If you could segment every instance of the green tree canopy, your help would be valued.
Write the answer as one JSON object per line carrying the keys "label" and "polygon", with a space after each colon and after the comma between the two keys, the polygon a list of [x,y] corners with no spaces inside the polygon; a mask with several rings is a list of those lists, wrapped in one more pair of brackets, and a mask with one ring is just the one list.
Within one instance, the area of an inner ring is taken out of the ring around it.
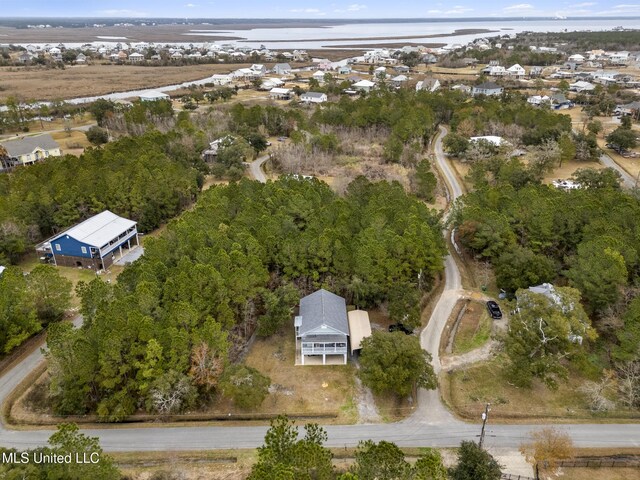
{"label": "green tree canopy", "polygon": [[478,446],[475,442],[463,441],[458,451],[458,463],[454,468],[450,469],[449,473],[451,480],[500,480],[502,474],[500,465],[490,454]]}
{"label": "green tree canopy", "polygon": [[621,127],[618,128],[606,136],[606,140],[611,144],[621,150],[628,150],[634,148],[637,144],[637,139],[636,141],[637,134],[629,129]]}
{"label": "green tree canopy", "polygon": [[263,375],[257,370],[251,367],[240,365],[234,365],[227,368],[220,381],[221,389],[224,395],[232,399],[235,405],[243,409],[248,409],[257,408],[261,404],[268,393],[268,388],[271,382],[269,378]]}
{"label": "green tree canopy", "polygon": [[555,287],[545,294],[522,289],[517,291],[517,308],[515,314],[511,316],[509,329],[505,339],[505,349],[510,361],[508,371],[509,379],[517,385],[529,386],[533,378],[538,378],[551,388],[557,387],[558,380],[566,378],[567,370],[562,361],[581,349],[583,344],[596,338],[596,334],[580,302],[580,292],[570,287]]}
{"label": "green tree canopy", "polygon": [[38,265],[31,271],[27,277],[27,287],[32,298],[39,320],[44,324],[54,321],[60,320],[71,304],[71,296],[72,282],[62,276],[54,266],[50,265]]}
{"label": "green tree canopy", "polygon": [[406,396],[412,393],[414,387],[432,389],[436,388],[436,379],[431,363],[431,355],[421,348],[418,338],[412,335],[406,335],[401,332],[388,333],[375,330],[371,336],[363,340],[360,361],[361,367],[359,374],[364,384],[371,388],[375,393],[390,392],[402,396]]}
{"label": "green tree canopy", "polygon": [[366,441],[361,441],[355,454],[355,462],[350,471],[360,480],[402,480],[409,479],[411,471],[411,466],[405,459],[404,452],[393,443],[383,440],[378,443],[368,440]]}
{"label": "green tree canopy", "polygon": [[281,416],[271,422],[271,426],[265,436],[265,444],[258,448],[258,460],[253,466],[248,480],[269,480],[273,479],[294,480],[330,480],[334,478],[334,469],[331,461],[333,456],[331,452],[323,446],[327,439],[327,433],[316,424],[305,424],[305,436],[298,441],[298,428],[285,417]]}

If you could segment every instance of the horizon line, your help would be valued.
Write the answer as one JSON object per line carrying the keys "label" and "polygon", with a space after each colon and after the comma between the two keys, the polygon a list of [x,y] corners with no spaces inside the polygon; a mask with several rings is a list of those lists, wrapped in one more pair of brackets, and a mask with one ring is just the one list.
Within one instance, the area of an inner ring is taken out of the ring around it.
{"label": "horizon line", "polygon": [[184,20],[241,20],[245,21],[250,20],[301,20],[318,22],[325,21],[381,20],[390,21],[398,20],[426,21],[481,19],[479,20],[527,20],[548,19],[561,20],[584,19],[598,19],[602,18],[615,19],[640,19],[640,15],[630,16],[617,14],[613,15],[558,16],[554,15],[532,16],[472,16],[450,17],[351,17],[320,18],[316,17],[210,17],[202,16],[194,17],[172,16],[56,16],[49,15],[41,16],[6,16],[0,22],[8,20],[37,19],[108,19],[153,20]]}

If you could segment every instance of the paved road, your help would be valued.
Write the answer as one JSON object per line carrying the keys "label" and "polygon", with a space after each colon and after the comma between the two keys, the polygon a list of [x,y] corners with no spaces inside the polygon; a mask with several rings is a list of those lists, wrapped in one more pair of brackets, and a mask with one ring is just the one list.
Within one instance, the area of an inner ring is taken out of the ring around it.
{"label": "paved road", "polygon": [[605,153],[600,154],[600,162],[607,167],[612,168],[619,172],[622,177],[623,185],[630,189],[636,187],[636,180],[630,175],[621,167],[608,155]]}
{"label": "paved road", "polygon": [[[25,136],[35,136],[44,134],[48,134],[62,132],[66,130],[63,128],[56,129],[43,131],[25,133],[18,133],[6,134],[0,135],[0,139],[5,140],[9,140],[16,137],[21,138]],[[94,122],[87,125],[79,126],[75,127],[71,127],[71,130],[88,131],[92,127],[98,124]]]}
{"label": "paved road", "polygon": [[[401,446],[433,446],[450,447],[457,446],[464,439],[475,440],[479,432],[479,425],[465,423],[456,419],[443,407],[437,392],[419,391],[419,406],[410,418],[402,422],[391,424],[327,425],[328,445],[333,447],[356,446],[360,440],[367,439],[392,441]],[[263,426],[221,427],[202,426],[186,427],[145,427],[128,426],[117,428],[83,430],[87,434],[99,437],[101,444],[106,451],[141,451],[198,450],[240,448],[254,448],[262,444],[267,427]],[[640,447],[640,425],[627,425],[603,424],[599,425],[558,425],[569,433],[578,447]],[[445,258],[446,283],[444,291],[435,308],[429,325],[421,335],[421,344],[434,355],[434,368],[439,371],[440,365],[437,348],[442,330],[460,292],[460,276],[456,265],[451,256]],[[542,425],[488,425],[485,443],[488,448],[499,447],[516,447],[529,438],[532,430]],[[51,430],[16,431],[7,429],[3,424],[0,428],[0,447],[31,448],[45,444]],[[7,396],[28,373],[42,361],[42,354],[37,350],[0,378],[0,403],[4,402]],[[457,198],[462,192],[455,176],[444,160],[440,141],[446,130],[442,129],[436,144],[437,161],[452,189],[452,198]],[[258,171],[251,170],[256,178],[264,180],[264,174],[256,175],[266,158],[262,157],[255,162]]]}
{"label": "paved road", "polygon": [[[456,303],[462,294],[460,273],[456,263],[451,255],[446,255],[445,260],[445,285],[442,293],[435,306],[427,326],[421,333],[420,337],[421,347],[432,354],[432,363],[435,373],[439,374],[441,370],[441,364],[439,354],[439,348],[441,341],[441,337],[449,317]],[[440,399],[439,389],[429,391],[422,389],[418,393],[418,405],[415,413],[402,423],[412,423],[445,424],[451,427],[462,428],[465,424],[458,420],[445,408]],[[442,140],[448,131],[441,125],[440,130],[434,145],[437,166],[445,178],[449,192],[448,196],[450,203],[463,194],[456,177],[447,161],[442,148]],[[447,235],[446,230],[442,234]]]}
{"label": "paved road", "polygon": [[449,164],[443,151],[443,147],[442,143],[443,139],[447,133],[447,129],[443,126],[439,126],[439,134],[434,143],[434,149],[438,166],[444,176],[449,188],[450,196],[450,200],[453,201],[463,194],[462,189],[450,165]]}
{"label": "paved road", "polygon": [[250,169],[251,174],[254,179],[262,183],[266,183],[267,180],[263,170],[262,171],[262,166],[270,157],[270,155],[265,155],[258,158],[254,161],[248,164]]}

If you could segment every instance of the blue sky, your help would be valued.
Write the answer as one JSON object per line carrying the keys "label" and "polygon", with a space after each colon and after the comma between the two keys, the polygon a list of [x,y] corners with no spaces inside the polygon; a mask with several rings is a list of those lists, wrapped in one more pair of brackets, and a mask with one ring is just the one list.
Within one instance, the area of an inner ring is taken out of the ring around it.
{"label": "blue sky", "polygon": [[436,17],[449,18],[494,16],[511,17],[552,16],[556,15],[575,16],[640,16],[640,0],[608,0],[588,1],[572,0],[499,0],[484,2],[469,0],[396,0],[349,0],[345,1],[295,0],[278,0],[271,2],[260,0],[241,0],[234,2],[222,0],[72,0],[27,0],[22,2],[2,0],[2,16],[113,17],[257,18],[409,18],[414,17],[429,18]]}

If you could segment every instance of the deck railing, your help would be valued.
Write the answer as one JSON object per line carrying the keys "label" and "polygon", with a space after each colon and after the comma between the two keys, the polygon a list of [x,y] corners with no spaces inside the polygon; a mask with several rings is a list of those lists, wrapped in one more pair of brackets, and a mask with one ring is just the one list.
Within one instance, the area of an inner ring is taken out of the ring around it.
{"label": "deck railing", "polygon": [[302,355],[311,355],[334,354],[347,354],[347,346],[341,347],[308,347],[302,346]]}

